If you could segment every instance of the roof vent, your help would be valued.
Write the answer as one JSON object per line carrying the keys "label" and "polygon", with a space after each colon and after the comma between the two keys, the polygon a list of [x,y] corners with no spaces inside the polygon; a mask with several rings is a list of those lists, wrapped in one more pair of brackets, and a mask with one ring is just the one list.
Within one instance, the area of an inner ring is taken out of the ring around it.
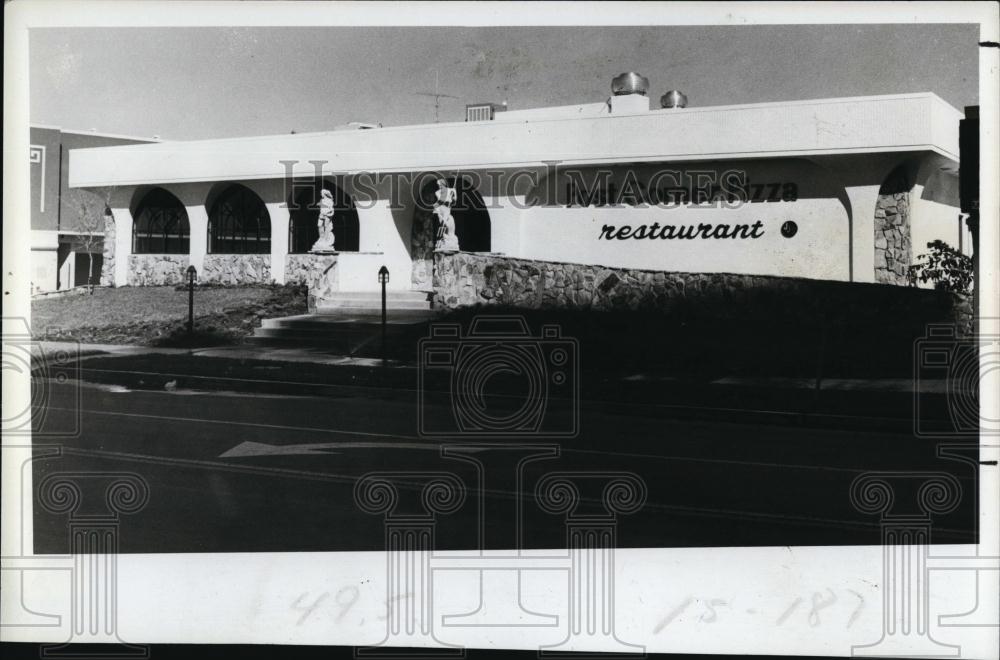
{"label": "roof vent", "polygon": [[637,94],[645,96],[649,88],[649,79],[634,72],[626,72],[619,75],[613,78],[611,87],[613,96],[619,96]]}
{"label": "roof vent", "polygon": [[494,119],[496,113],[505,111],[508,109],[506,100],[502,104],[490,103],[467,104],[466,109],[466,122],[483,121],[488,121]]}
{"label": "roof vent", "polygon": [[687,96],[677,90],[671,90],[662,95],[660,101],[661,107],[666,109],[679,108],[686,108],[688,101]]}

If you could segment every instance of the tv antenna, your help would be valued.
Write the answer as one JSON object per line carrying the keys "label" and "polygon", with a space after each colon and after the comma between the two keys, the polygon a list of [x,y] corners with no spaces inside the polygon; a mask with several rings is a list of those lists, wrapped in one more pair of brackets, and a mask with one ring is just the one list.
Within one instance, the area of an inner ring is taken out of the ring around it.
{"label": "tv antenna", "polygon": [[439,74],[437,70],[435,70],[435,92],[419,92],[413,93],[416,95],[432,97],[434,98],[435,117],[435,123],[439,123],[439,112],[442,98],[455,99],[459,99],[460,97],[448,94],[443,94],[438,91],[439,85]]}

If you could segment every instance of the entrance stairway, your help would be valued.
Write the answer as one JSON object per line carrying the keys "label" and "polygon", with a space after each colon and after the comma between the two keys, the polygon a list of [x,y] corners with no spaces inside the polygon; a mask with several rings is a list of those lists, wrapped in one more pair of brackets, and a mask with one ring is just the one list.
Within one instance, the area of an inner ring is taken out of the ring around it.
{"label": "entrance stairway", "polygon": [[[381,353],[381,292],[339,292],[336,298],[318,302],[315,313],[310,314],[262,320],[262,324],[247,341],[254,344],[280,348],[306,348],[332,354],[356,357],[379,357]],[[434,315],[431,307],[430,292],[418,291],[388,291],[387,296],[387,357],[394,359],[412,359],[416,353],[416,341],[427,334],[427,326]]]}

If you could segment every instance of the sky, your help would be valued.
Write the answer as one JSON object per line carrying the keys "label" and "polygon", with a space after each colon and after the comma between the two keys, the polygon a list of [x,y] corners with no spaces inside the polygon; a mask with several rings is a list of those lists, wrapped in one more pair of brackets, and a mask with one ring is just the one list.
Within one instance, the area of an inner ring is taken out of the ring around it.
{"label": "sky", "polygon": [[544,27],[434,28],[410,27],[233,28],[50,28],[30,30],[30,114],[32,123],[111,133],[181,140],[327,130],[351,121],[380,122],[385,126],[434,122],[434,98],[422,94],[438,92],[458,97],[440,99],[440,121],[462,121],[466,103],[507,101],[511,109],[605,101],[613,76],[633,70],[649,78],[654,105],[663,92],[675,88],[687,94],[690,106],[701,106],[931,91],[959,109],[978,102],[978,25],[913,25]]}

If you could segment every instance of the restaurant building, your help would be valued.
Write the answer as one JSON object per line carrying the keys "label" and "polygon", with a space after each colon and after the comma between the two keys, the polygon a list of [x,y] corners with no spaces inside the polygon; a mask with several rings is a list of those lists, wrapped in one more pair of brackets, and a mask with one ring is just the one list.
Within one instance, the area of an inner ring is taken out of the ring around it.
{"label": "restaurant building", "polygon": [[[535,262],[543,282],[555,263],[563,279],[597,271],[715,273],[907,285],[907,269],[932,240],[942,240],[968,254],[973,247],[959,210],[958,131],[962,113],[931,93],[839,98],[706,107],[690,106],[682,94],[668,92],[654,108],[644,79],[634,75],[616,78],[607,101],[515,111],[491,104],[469,106],[466,121],[395,127],[356,125],[326,132],[79,148],[70,151],[69,187],[105,192],[110,200],[103,254],[104,283],[117,286],[174,284],[194,265],[201,283],[306,283],[315,290],[317,308],[342,296],[379,289],[378,269],[389,268],[389,290],[423,292],[469,285],[471,293],[447,297],[460,304],[479,302],[475,279]],[[440,251],[436,210],[440,178],[455,192],[451,210],[459,250]],[[322,189],[332,192],[334,249],[314,252]],[[570,304],[584,299],[573,292]]]}

